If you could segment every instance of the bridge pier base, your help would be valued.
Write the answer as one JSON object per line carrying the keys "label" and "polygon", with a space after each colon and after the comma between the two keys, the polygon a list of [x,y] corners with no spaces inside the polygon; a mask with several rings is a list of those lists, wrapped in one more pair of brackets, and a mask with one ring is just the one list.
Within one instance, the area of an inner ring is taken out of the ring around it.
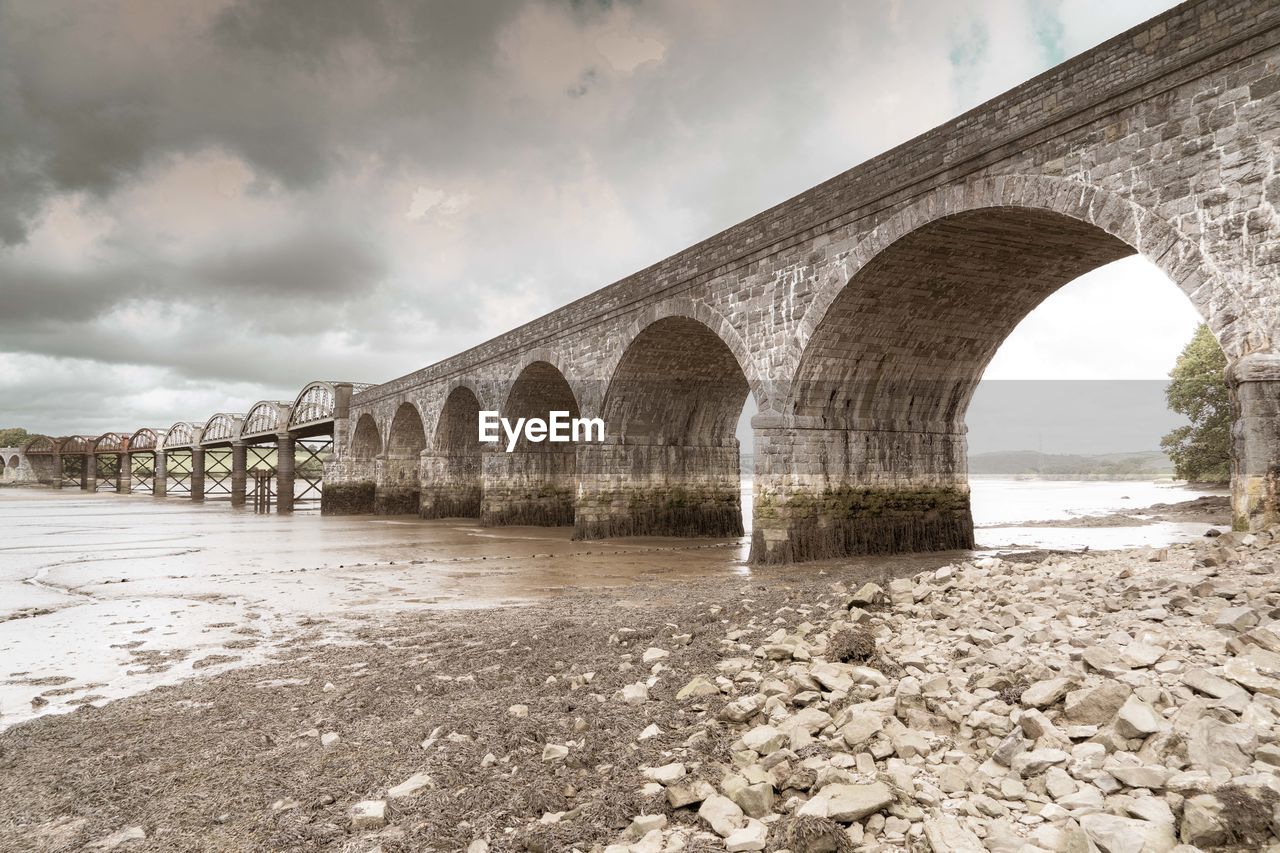
{"label": "bridge pier base", "polygon": [[241,441],[232,442],[231,451],[230,502],[232,507],[244,507],[246,503],[247,483],[247,445]]}
{"label": "bridge pier base", "polygon": [[422,484],[419,513],[422,518],[480,518],[483,501],[482,472],[482,456],[472,453],[455,453],[424,451],[421,457],[421,474]]}
{"label": "bridge pier base", "polygon": [[574,538],[581,539],[650,535],[675,536],[732,537],[743,535],[739,449],[736,441],[730,446],[639,445],[618,443],[581,445],[578,450],[577,463],[582,487],[577,500]]}
{"label": "bridge pier base", "polygon": [[80,483],[82,491],[96,492],[97,488],[98,472],[98,457],[94,454],[88,454],[82,457],[83,461],[83,466]]}
{"label": "bridge pier base", "polygon": [[756,429],[756,470],[751,559],[755,563],[776,564],[858,555],[973,548],[974,540],[967,481],[963,429],[938,432],[827,428],[801,420],[759,415],[752,421]]}
{"label": "bridge pier base", "polygon": [[294,495],[296,452],[296,442],[292,435],[286,433],[282,433],[277,436],[277,514],[292,514],[294,507]]}
{"label": "bridge pier base", "polygon": [[162,450],[156,450],[154,457],[153,484],[152,493],[153,497],[162,498],[167,496],[168,477],[167,464],[167,456]]}
{"label": "bridge pier base", "polygon": [[1229,366],[1227,373],[1236,409],[1232,430],[1232,493],[1233,527],[1239,530],[1258,530],[1272,523],[1280,523],[1280,354],[1252,354]]}
{"label": "bridge pier base", "polygon": [[573,445],[541,445],[534,449],[513,452],[485,451],[481,456],[483,492],[480,515],[481,526],[570,526],[574,524],[576,483],[575,454]]}
{"label": "bridge pier base", "polygon": [[416,465],[416,455],[412,466],[406,459],[388,456],[379,456],[375,464],[376,476],[376,486],[374,498],[374,513],[381,515],[415,515],[419,513],[420,497],[420,487]]}
{"label": "bridge pier base", "polygon": [[130,454],[124,453],[118,455],[117,486],[116,493],[123,494],[130,494],[132,491],[132,458]]}
{"label": "bridge pier base", "polygon": [[205,452],[202,448],[192,447],[191,452],[190,499],[195,502],[200,502],[204,501],[205,479]]}

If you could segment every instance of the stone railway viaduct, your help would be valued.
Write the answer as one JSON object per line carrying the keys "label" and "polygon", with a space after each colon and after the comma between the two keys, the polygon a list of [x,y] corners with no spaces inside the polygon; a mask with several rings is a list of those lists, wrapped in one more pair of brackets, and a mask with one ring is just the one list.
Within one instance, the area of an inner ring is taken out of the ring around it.
{"label": "stone railway viaduct", "polygon": [[[1193,0],[1106,42],[960,117],[665,260],[500,337],[402,378],[353,392],[330,416],[335,451],[325,467],[324,509],[331,512],[418,513],[425,517],[478,517],[483,524],[571,524],[580,538],[643,534],[723,536],[742,532],[735,427],[748,393],[756,398],[753,560],[776,563],[853,554],[972,546],[964,415],[984,368],[1014,325],[1058,287],[1103,264],[1137,252],[1165,271],[1203,316],[1225,351],[1236,413],[1233,429],[1233,508],[1237,525],[1257,527],[1280,516],[1280,1]],[[476,424],[481,408],[513,418],[563,410],[604,420],[609,430],[604,444],[522,444],[512,454],[478,442]],[[293,431],[277,426],[270,435],[287,453]]]}

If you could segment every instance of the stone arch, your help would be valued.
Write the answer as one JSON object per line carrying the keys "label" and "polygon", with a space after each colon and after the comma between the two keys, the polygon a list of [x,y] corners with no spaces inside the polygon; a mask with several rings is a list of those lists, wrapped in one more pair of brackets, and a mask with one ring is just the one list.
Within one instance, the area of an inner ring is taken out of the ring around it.
{"label": "stone arch", "polygon": [[359,416],[351,436],[351,455],[354,460],[365,461],[374,461],[382,452],[382,441],[380,431],[372,414],[365,412]]}
{"label": "stone arch", "polygon": [[[489,447],[483,458],[483,497],[480,522],[485,525],[524,525],[559,526],[573,524],[577,481],[576,447],[574,442],[555,443],[548,441],[533,442],[521,437],[510,453],[505,441]],[[522,359],[523,366],[510,382],[499,413],[513,424],[520,418],[548,418],[550,411],[568,411],[570,419],[579,417],[580,410],[576,394],[560,368],[553,361],[531,357],[538,353],[549,354],[546,350],[538,350]]]}
{"label": "stone arch", "polygon": [[483,447],[478,436],[480,402],[476,393],[467,383],[457,382],[446,396],[433,431],[431,448],[424,458],[424,486],[420,513],[424,518],[477,517],[481,516]]}
{"label": "stone arch", "polygon": [[575,534],[583,538],[636,535],[739,536],[742,532],[740,456],[735,431],[751,388],[740,356],[707,324],[671,307],[629,335],[609,377],[601,409],[608,436],[606,446],[585,448],[580,454],[584,467]]}
{"label": "stone arch", "polygon": [[979,178],[937,189],[899,211],[847,246],[847,256],[831,266],[815,288],[813,299],[798,325],[792,346],[792,364],[796,364],[834,303],[863,268],[897,242],[931,223],[964,214],[1007,207],[1057,215],[1089,225],[1128,247],[1126,254],[1140,254],[1161,269],[1187,296],[1207,322],[1230,359],[1272,347],[1268,326],[1241,292],[1237,277],[1217,269],[1197,245],[1163,218],[1125,196],[1080,181],[1040,175],[1011,175]]}
{"label": "stone arch", "polygon": [[712,333],[732,354],[756,401],[762,411],[771,408],[775,396],[770,382],[759,373],[751,351],[737,328],[719,312],[703,303],[679,296],[650,306],[633,315],[622,333],[620,342],[610,352],[601,369],[602,391],[594,405],[583,407],[589,411],[602,411],[604,395],[608,384],[617,374],[619,365],[637,338],[657,322],[670,318],[684,318],[699,323]]}
{"label": "stone arch", "polygon": [[1116,195],[1062,179],[1015,177],[979,180],[937,191],[885,220],[832,265],[797,330],[792,384],[777,427],[758,430],[769,443],[775,431],[785,452],[772,459],[763,500],[757,495],[753,558],[768,562],[813,559],[856,553],[972,547],[973,531],[969,507],[964,417],[983,371],[1009,333],[1038,304],[1068,282],[1106,263],[1140,252],[1167,273],[1213,325],[1224,347],[1246,348],[1261,343],[1262,326],[1225,306],[1235,301],[1230,281],[1212,271],[1197,249],[1150,212]]}
{"label": "stone arch", "polygon": [[8,466],[12,472],[17,472],[21,466],[21,461],[19,455],[14,455],[9,458]]}
{"label": "stone arch", "polygon": [[375,497],[375,510],[382,514],[417,514],[420,500],[419,464],[422,451],[426,448],[426,435],[420,410],[415,403],[406,401],[400,404],[394,412],[389,425],[382,470]]}

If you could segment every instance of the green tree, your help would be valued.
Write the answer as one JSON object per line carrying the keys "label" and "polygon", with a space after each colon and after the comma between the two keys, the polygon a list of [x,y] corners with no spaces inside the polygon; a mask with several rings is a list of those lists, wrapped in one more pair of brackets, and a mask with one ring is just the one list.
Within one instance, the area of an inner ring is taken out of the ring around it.
{"label": "green tree", "polygon": [[1230,459],[1232,408],[1229,391],[1224,376],[1226,357],[1206,324],[1202,324],[1179,356],[1170,376],[1171,381],[1165,392],[1169,408],[1187,417],[1190,424],[1173,430],[1162,438],[1161,446],[1174,463],[1176,476],[1190,481],[1222,483],[1230,480]]}
{"label": "green tree", "polygon": [[24,428],[4,428],[0,430],[0,447],[22,447],[31,436]]}

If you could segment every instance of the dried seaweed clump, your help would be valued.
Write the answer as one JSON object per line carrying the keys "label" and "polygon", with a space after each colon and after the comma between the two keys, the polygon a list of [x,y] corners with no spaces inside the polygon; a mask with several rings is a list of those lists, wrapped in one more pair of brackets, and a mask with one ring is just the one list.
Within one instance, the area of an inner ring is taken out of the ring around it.
{"label": "dried seaweed clump", "polygon": [[1020,706],[1022,694],[1031,686],[1030,682],[1024,677],[1019,676],[1010,681],[998,694],[999,699],[1009,705],[1015,707]]}
{"label": "dried seaweed clump", "polygon": [[800,816],[775,825],[770,837],[769,849],[774,851],[786,849],[796,853],[854,853],[855,847],[852,841],[839,824],[827,818],[808,816]]}
{"label": "dried seaweed clump", "polygon": [[1214,795],[1222,805],[1220,820],[1228,835],[1230,845],[1263,845],[1272,832],[1272,820],[1274,808],[1280,801],[1280,794],[1269,788],[1263,788],[1253,791],[1237,785],[1227,785],[1215,790]]}
{"label": "dried seaweed clump", "polygon": [[843,663],[864,663],[876,654],[876,641],[874,636],[866,627],[857,626],[855,627],[842,629],[833,636],[829,644],[828,657]]}

